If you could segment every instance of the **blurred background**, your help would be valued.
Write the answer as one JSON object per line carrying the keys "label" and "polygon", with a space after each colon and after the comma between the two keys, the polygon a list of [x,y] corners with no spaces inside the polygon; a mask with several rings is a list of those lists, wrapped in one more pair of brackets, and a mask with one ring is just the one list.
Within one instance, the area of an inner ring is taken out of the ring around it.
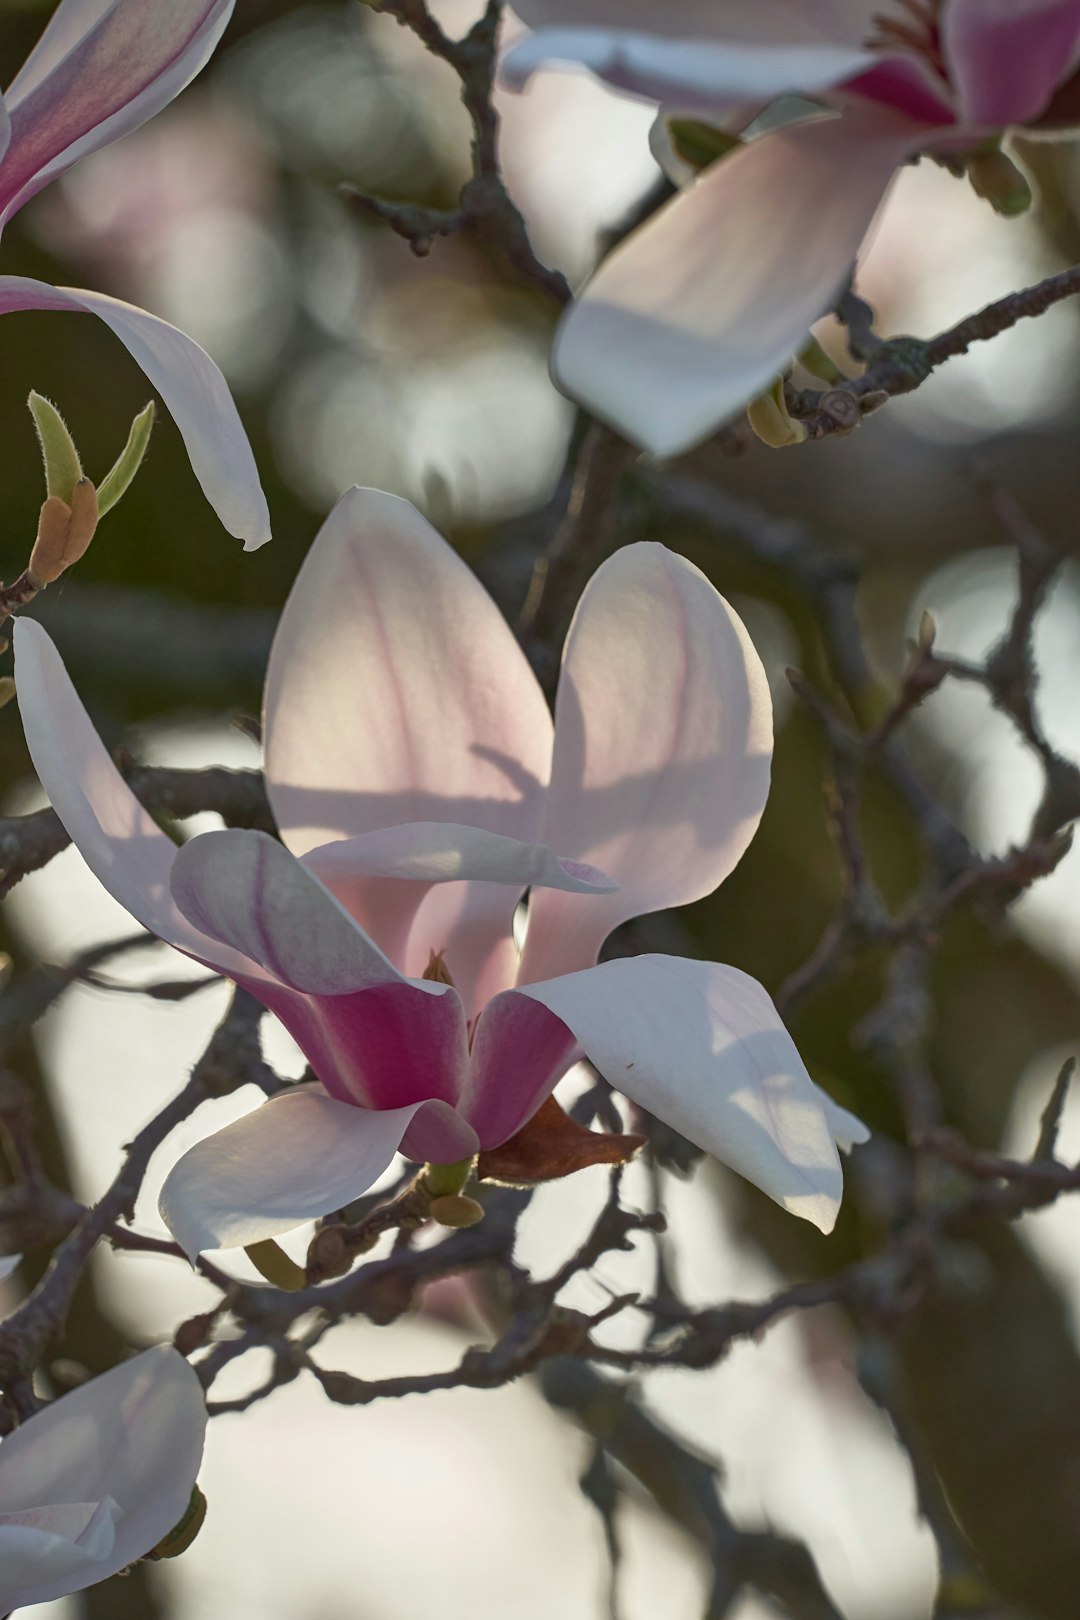
{"label": "blurred background", "polygon": [[[412,499],[472,563],[513,618],[558,518],[575,414],[546,376],[554,307],[468,239],[438,242],[427,259],[347,206],[338,186],[448,208],[468,174],[469,129],[452,75],[405,30],[359,3],[243,0],[208,71],[153,123],[80,164],[15,218],[0,247],[5,272],[109,291],[179,324],[209,350],[229,378],[258,457],[274,524],[274,543],[246,557],[204,503],[172,423],[160,416],[144,470],[78,567],[39,606],[104,737],[155,763],[258,763],[235,719],[258,712],[262,668],[276,614],[323,515],[349,483],[378,485]],[[662,1371],[634,1384],[634,1398],[684,1443],[718,1464],[723,1502],[740,1527],[781,1529],[808,1544],[837,1609],[850,1620],[1080,1613],[1080,1212],[1066,1202],[962,1246],[955,1286],[886,1344],[827,1309],[785,1322],[708,1373]],[[301,1380],[247,1413],[213,1423],[203,1478],[211,1509],[203,1534],[178,1562],[41,1610],[48,1620],[388,1620],[423,1612],[454,1620],[699,1617],[710,1582],[701,1549],[640,1485],[622,1496],[618,1611],[611,1610],[603,1522],[579,1487],[591,1443],[538,1387],[459,1393],[343,1411]],[[1080,308],[1067,302],[959,359],[847,437],[784,452],[706,444],[685,465],[718,488],[803,524],[819,548],[860,558],[859,618],[875,668],[894,685],[923,609],[933,610],[943,650],[978,659],[1003,631],[1016,595],[1016,557],[986,491],[989,477],[1067,561],[1037,622],[1041,724],[1065,757],[1080,761],[1080,575],[1077,546]],[[739,965],[773,989],[811,953],[840,895],[818,730],[790,697],[785,667],[820,668],[819,625],[782,579],[717,533],[656,521],[647,534],[691,555],[743,612],[773,679],[778,730],[773,796],[758,838],[724,891],[679,922],[695,952]],[[1029,1153],[1053,1072],[1080,1044],[1080,857],[1070,857],[1001,924],[959,916],[938,943],[930,1056],[952,1120],[980,1146]],[[873,1125],[877,1139],[850,1164],[850,1203],[830,1240],[782,1217],[736,1177],[706,1165],[660,1178],[680,1293],[693,1303],[766,1296],[785,1280],[832,1272],[878,1242],[897,1105],[874,1059],[850,1034],[881,993],[882,961],[869,956],[801,1008],[792,1028],[812,1071]],[[929,333],[1080,258],[1080,163],[1068,145],[1023,148],[1042,198],[1033,215],[1006,223],[943,171],[924,163],[901,174],[858,278],[884,333]],[[40,1135],[54,1178],[91,1199],[112,1175],[122,1143],[175,1092],[223,1008],[220,986],[173,1005],[76,986],[11,1061],[34,1084]],[[658,185],[647,142],[652,110],[569,73],[541,75],[522,98],[500,96],[504,170],[541,258],[579,284],[603,241]],[[43,492],[26,395],[34,387],[63,410],[92,477],[112,463],[148,385],[108,329],[88,317],[34,313],[4,317],[0,433],[5,448],[0,573],[22,568]],[[1024,833],[1041,787],[1038,767],[977,688],[946,683],[911,726],[921,775],[982,851],[1000,853]],[[91,1369],[115,1361],[121,1344],[154,1341],[211,1297],[181,1264],[102,1254],[73,1316],[66,1355]],[[2,944],[20,960],[56,962],[131,927],[70,852],[19,885],[6,909]],[[337,1364],[367,1376],[450,1366],[484,1329],[480,1301],[453,1288],[389,1331],[352,1323],[330,1338]],[[570,1251],[606,1192],[596,1169],[540,1192],[524,1221],[521,1257],[542,1270]],[[883,889],[897,899],[918,881],[922,857],[895,796],[872,782],[862,830]],[[936,1480],[963,1523],[955,1557],[991,1564],[1002,1601],[958,1580],[940,1594],[941,1546],[916,1511],[919,1470]],[[0,777],[6,814],[39,804],[14,704],[0,711]],[[138,1217],[157,1231],[153,1192],[181,1149],[256,1101],[243,1092],[200,1111],[158,1157]],[[52,7],[5,0],[0,71],[7,84]],[[156,948],[109,964],[125,984],[184,974],[187,966]],[[652,1285],[654,1255],[647,1247],[601,1267],[611,1289]],[[453,33],[476,17],[472,0],[432,6]],[[736,1620],[803,1611],[744,1596]],[[12,1303],[37,1274],[34,1255],[0,1297]],[[657,1181],[635,1165],[627,1188],[647,1204]],[[1062,1145],[1080,1157],[1080,1106]]]}

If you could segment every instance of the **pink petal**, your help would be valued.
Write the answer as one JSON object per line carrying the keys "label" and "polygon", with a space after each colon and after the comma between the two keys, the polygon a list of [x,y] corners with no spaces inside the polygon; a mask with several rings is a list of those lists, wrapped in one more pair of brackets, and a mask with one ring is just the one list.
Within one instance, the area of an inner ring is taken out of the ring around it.
{"label": "pink petal", "polygon": [[307,1085],[282,1093],[189,1150],[168,1175],[162,1190],[159,1211],[183,1249],[192,1257],[207,1248],[244,1246],[292,1230],[298,1225],[342,1207],[365,1191],[391,1163],[405,1132],[421,1109],[438,1109],[438,1104],[420,1104],[379,1112],[346,1105]]}
{"label": "pink petal", "polygon": [[696,567],[657,543],[623,547],[598,570],[582,597],[566,641],[556,709],[556,736],[544,834],[555,846],[610,873],[622,886],[615,894],[579,897],[538,890],[531,898],[521,978],[528,981],[591,965],[609,931],[632,916],[696,900],[716,888],[738,863],[758,824],[767,798],[772,744],[771,704],[765,673],[740,620]]}
{"label": "pink petal", "polygon": [[559,325],[553,356],[553,375],[560,388],[634,441],[658,455],[674,455],[696,444],[769,384],[803,342],[807,330],[838,295],[896,166],[925,139],[925,131],[890,115],[866,112],[801,124],[761,137],[712,167],[610,255]]}
{"label": "pink petal", "polygon": [[[0,1607],[7,1609],[51,1600],[108,1577],[150,1550],[179,1522],[188,1503],[201,1460],[206,1422],[203,1393],[193,1370],[171,1347],[162,1346],[139,1355],[55,1401],[6,1437],[0,1450]],[[90,1515],[80,1536],[84,1550],[94,1539],[104,1549],[109,1520],[116,1524],[110,1547],[75,1579],[60,1567],[20,1586],[8,1558],[3,1517],[33,1508],[51,1509],[54,1535],[64,1521],[64,1508],[97,1502],[102,1508]]]}
{"label": "pink petal", "polygon": [[106,295],[69,288],[55,288],[25,277],[0,276],[0,314],[22,310],[78,310],[98,315],[123,342],[163,400],[183,437],[194,473],[227,530],[245,541],[245,550],[256,549],[270,538],[269,515],[250,446],[224,379],[211,358],[189,337],[159,318]]}
{"label": "pink petal", "polygon": [[804,44],[748,43],[707,37],[665,38],[654,32],[635,33],[627,29],[569,27],[532,34],[511,48],[503,62],[502,77],[510,88],[521,89],[539,67],[570,63],[589,69],[616,89],[685,110],[689,108],[706,112],[749,101],[767,101],[787,93],[813,94],[827,89],[868,68],[876,59],[872,52],[846,46],[815,42]]}
{"label": "pink petal", "polygon": [[567,1026],[538,1002],[508,990],[490,1001],[479,1017],[472,1045],[472,1073],[458,1107],[477,1132],[482,1149],[500,1146],[530,1119],[581,1054],[576,1039]]}
{"label": "pink petal", "polygon": [[253,986],[254,993],[274,1012],[302,1049],[316,1075],[334,1098],[366,1108],[392,1109],[433,1099],[455,1105],[466,1083],[469,1064],[467,1029],[461,998],[450,986],[417,981],[380,984],[348,995],[304,996],[283,986]]}
{"label": "pink petal", "polygon": [[550,756],[551,721],[539,687],[502,616],[470,570],[407,502],[379,491],[352,489],[342,497],[317,537],[288,598],[270,655],[265,700],[266,773],[274,811],[286,842],[298,855],[332,840],[410,822],[445,821],[530,840],[537,827]]}
{"label": "pink petal", "polygon": [[[403,823],[448,821],[531,842],[535,835],[550,761],[551,721],[541,691],[503,618],[471,572],[409,503],[377,491],[353,489],[342,497],[314,543],[286,604],[271,653],[265,703],[266,772],[271,800],[285,842],[299,855],[341,836],[356,836]],[[479,977],[508,940],[515,896],[500,888],[476,889],[448,885],[423,908],[431,924],[399,963],[410,975],[423,971],[429,949],[459,943],[453,967],[455,982],[471,1004]],[[349,907],[366,924],[365,885],[352,884]],[[385,889],[371,904],[385,917]]]}
{"label": "pink petal", "polygon": [[107,6],[99,0],[62,0],[39,42],[6,94],[13,135],[0,170],[1,225],[42,187],[82,157],[135,128],[166,106],[206,65],[232,12],[232,0],[212,0],[147,7],[144,0],[118,0]]}
{"label": "pink petal", "polygon": [[276,840],[259,831],[228,829],[208,832],[190,840],[176,854],[170,877],[172,895],[181,911],[200,932],[242,953],[287,986],[304,992],[339,995],[402,978],[325,886]]}
{"label": "pink petal", "polygon": [[944,55],[959,97],[961,119],[968,124],[994,129],[1033,121],[1043,111],[1057,86],[1075,70],[1080,52],[1080,0],[948,0],[941,23]]}
{"label": "pink petal", "polygon": [[821,1099],[765,990],[752,979],[734,968],[662,955],[647,955],[616,961],[509,993],[534,998],[562,1020],[577,1038],[584,1052],[613,1086],[747,1178],[784,1207],[828,1232],[833,1226],[842,1195],[842,1177],[834,1138]]}
{"label": "pink petal", "polygon": [[53,642],[39,624],[22,616],[15,621],[13,636],[18,698],[29,752],[44,790],[84,860],[110,894],[142,924],[161,939],[233,976],[262,975],[252,961],[222,946],[192,926],[174,903],[169,885],[177,848],[137,801],[115,767],[76,694]]}

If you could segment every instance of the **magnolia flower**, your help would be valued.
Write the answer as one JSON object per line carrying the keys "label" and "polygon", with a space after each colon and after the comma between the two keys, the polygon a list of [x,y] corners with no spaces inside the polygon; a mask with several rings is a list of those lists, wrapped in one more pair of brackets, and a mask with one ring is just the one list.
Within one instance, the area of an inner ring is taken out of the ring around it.
{"label": "magnolia flower", "polygon": [[[234,0],[173,0],[151,7],[142,0],[62,0],[37,45],[0,101],[0,229],[35,194],[79,159],[131,131],[166,106],[206,65],[230,17]],[[124,343],[166,403],[182,435],[196,476],[227,529],[253,550],[270,538],[269,517],[251,450],[221,372],[195,342],[159,318],[101,293],[51,286],[22,276],[0,276],[0,313],[30,309],[90,311],[100,317]]]}
{"label": "magnolia flower", "polygon": [[722,0],[515,0],[515,9],[535,31],[507,54],[503,75],[519,88],[540,65],[564,61],[583,65],[616,87],[657,101],[666,114],[689,114],[730,129],[742,130],[771,99],[793,92],[814,99],[813,117],[754,139],[712,166],[610,255],[561,322],[552,365],[558,385],[645,448],[665,456],[691,447],[766,387],[802,345],[808,329],[836,300],[896,167],[920,153],[939,154],[951,163],[994,162],[987,147],[1007,126],[1053,126],[1070,117],[1064,87],[1080,63],[1079,0]]}
{"label": "magnolia flower", "polygon": [[200,1382],[186,1361],[172,1347],[162,1346],[137,1356],[54,1401],[0,1442],[0,1615],[25,1605],[51,1601],[102,1581],[149,1553],[180,1523],[191,1497],[203,1452],[206,1412]]}
{"label": "magnolia flower", "polygon": [[[772,716],[765,674],[740,621],[696,567],[656,543],[626,547],[602,566],[584,593],[566,643],[554,728],[540,688],[504,620],[467,567],[406,501],[356,488],[343,497],[317,537],[286,604],[269,659],[264,720],[267,789],[284,842],[244,829],[206,832],[177,849],[134,799],[92,729],[45,631],[24,618],[15,627],[18,690],[30,752],[47,793],[84,858],[113,896],[156,935],[250,989],[292,1033],[321,1083],[291,1088],[190,1150],[167,1177],[161,1211],[185,1250],[254,1243],[349,1203],[382,1173],[399,1147],[414,1160],[453,1165],[516,1136],[582,1052],[626,1095],[741,1172],[792,1211],[830,1230],[843,1190],[836,1144],[866,1134],[812,1083],[765,990],[737,969],[655,953],[594,965],[607,934],[626,919],[708,895],[740,860],[766,805]],[[514,947],[513,917],[526,888],[530,895],[524,949]]]}

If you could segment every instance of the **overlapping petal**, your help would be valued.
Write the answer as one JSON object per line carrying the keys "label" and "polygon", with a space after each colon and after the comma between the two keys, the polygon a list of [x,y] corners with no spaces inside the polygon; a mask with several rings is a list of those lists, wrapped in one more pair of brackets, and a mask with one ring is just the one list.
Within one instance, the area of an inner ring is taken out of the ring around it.
{"label": "overlapping petal", "polygon": [[842,1195],[842,1176],[834,1135],[821,1098],[767,994],[757,982],[735,969],[715,964],[653,954],[615,961],[508,993],[538,1000],[573,1032],[585,1053],[614,1087],[741,1173],[784,1207],[828,1232],[833,1226]]}
{"label": "overlapping petal", "polygon": [[146,1352],[78,1388],[35,1415],[0,1443],[0,1611],[51,1600],[111,1575],[149,1551],[177,1524],[186,1509],[202,1456],[206,1414],[200,1383],[186,1361],[168,1346]]}
{"label": "overlapping petal", "polygon": [[0,225],[42,187],[82,157],[135,128],[166,106],[206,65],[231,15],[234,0],[170,0],[170,4],[149,7],[141,0],[61,0],[38,44],[6,92],[13,134],[0,169]]}
{"label": "overlapping petal", "polygon": [[1075,69],[1080,58],[1080,0],[947,0],[941,22],[943,48],[958,97],[961,121],[975,127],[999,128],[1036,119],[1042,113],[1057,86]]}
{"label": "overlapping petal", "polygon": [[259,831],[228,829],[205,833],[184,845],[176,854],[170,874],[171,893],[182,914],[201,932],[260,964],[276,981],[308,994],[338,995],[401,979],[396,969],[314,874],[276,840]]}
{"label": "overlapping petal", "polygon": [[867,111],[787,128],[756,140],[715,165],[611,254],[564,317],[556,338],[552,366],[558,385],[624,434],[658,455],[673,455],[697,443],[767,385],[803,342],[808,327],[831,305],[842,286],[898,163],[925,140],[925,131],[903,118]]}
{"label": "overlapping petal", "polygon": [[548,843],[607,872],[621,885],[614,894],[584,897],[539,890],[532,895],[521,978],[531,980],[592,965],[608,932],[632,916],[692,901],[714,890],[737,864],[755,831],[767,800],[772,742],[772,711],[766,676],[742,623],[697,567],[657,543],[622,548],[596,572],[582,597],[566,641],[557,698],[552,776],[542,829]]}
{"label": "overlapping petal", "polygon": [[[421,1110],[451,1112],[439,1103],[417,1103],[398,1109],[369,1110],[341,1103],[311,1085],[282,1093],[187,1151],[167,1177],[160,1198],[160,1212],[186,1253],[193,1257],[206,1248],[243,1246],[280,1234],[345,1205],[365,1191],[391,1163],[405,1133]],[[476,1149],[474,1137],[465,1154]]]}
{"label": "overlapping petal", "polygon": [[58,288],[24,277],[0,276],[0,314],[26,310],[75,310],[97,315],[120,338],[160,395],[182,435],[194,471],[206,495],[229,532],[244,540],[246,550],[254,550],[270,538],[269,515],[252,453],[229,390],[217,366],[197,343],[167,322],[120,300],[85,290]]}

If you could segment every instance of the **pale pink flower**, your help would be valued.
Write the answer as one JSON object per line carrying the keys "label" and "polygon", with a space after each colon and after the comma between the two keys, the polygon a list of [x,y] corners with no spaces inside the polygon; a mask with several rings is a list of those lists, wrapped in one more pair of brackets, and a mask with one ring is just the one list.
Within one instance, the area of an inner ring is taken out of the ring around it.
{"label": "pale pink flower", "polygon": [[[615,1087],[822,1228],[832,1227],[843,1188],[834,1137],[850,1143],[866,1133],[812,1083],[766,992],[742,971],[656,953],[594,965],[606,936],[625,919],[706,896],[731,872],[752,837],[766,802],[772,741],[770,698],[764,672],[740,621],[696,567],[656,543],[626,547],[601,566],[584,593],[566,642],[554,726],[539,686],[505,622],[469,569],[406,501],[357,488],[343,496],[314,543],[285,606],[268,665],[264,723],[266,784],[284,843],[254,830],[208,831],[178,849],[135,800],[95,734],[47,634],[29,619],[15,625],[17,684],[28,744],[42,783],[82,855],[113,896],[156,935],[250,989],[292,1033],[321,1083],[291,1089],[188,1151],[167,1178],[163,1214],[185,1250],[254,1243],[349,1203],[383,1172],[399,1147],[413,1159],[452,1164],[503,1143],[525,1124],[583,1052]],[[524,890],[530,894],[525,948],[516,950],[511,925]],[[432,952],[441,953],[453,985],[423,979]]]}
{"label": "pale pink flower", "polygon": [[52,1601],[104,1580],[154,1549],[178,1525],[188,1506],[202,1457],[207,1414],[199,1380],[187,1362],[171,1347],[161,1346],[131,1359],[56,1400],[0,1442],[0,1615],[25,1605]]}
{"label": "pale pink flower", "polygon": [[[234,0],[172,0],[151,6],[144,0],[61,0],[37,46],[0,100],[0,229],[36,193],[81,158],[138,127],[174,99],[207,63],[230,17]],[[269,517],[252,452],[223,376],[208,355],[185,334],[147,312],[100,293],[51,286],[26,277],[0,275],[0,314],[20,310],[82,310],[98,315],[126,345],[168,407],[184,439],[194,472],[226,528],[253,550],[270,538]]]}
{"label": "pale pink flower", "polygon": [[1059,92],[1080,64],[1080,0],[662,0],[516,0],[515,9],[534,31],[507,54],[503,76],[519,88],[540,65],[582,64],[617,88],[657,101],[665,114],[690,114],[738,131],[775,97],[797,93],[819,104],[810,121],[788,123],[717,162],[609,256],[563,319],[554,346],[553,373],[561,388],[643,447],[666,456],[695,444],[767,386],[803,343],[808,329],[836,300],[896,168],[919,152],[962,160],[1009,126],[1055,125],[1068,114]]}

